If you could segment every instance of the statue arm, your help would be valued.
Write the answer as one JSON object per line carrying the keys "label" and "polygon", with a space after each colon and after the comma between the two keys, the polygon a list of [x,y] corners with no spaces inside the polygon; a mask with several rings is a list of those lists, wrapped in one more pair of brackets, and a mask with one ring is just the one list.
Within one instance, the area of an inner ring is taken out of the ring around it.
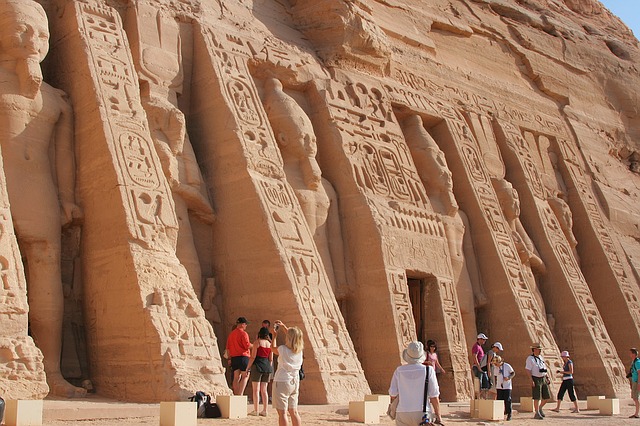
{"label": "statue arm", "polygon": [[206,223],[210,224],[215,221],[215,213],[208,199],[201,193],[199,189],[192,186],[180,183],[174,190],[177,194],[181,196],[186,203],[189,210],[193,212],[196,216]]}
{"label": "statue arm", "polygon": [[56,94],[60,110],[60,114],[56,124],[54,133],[55,161],[59,198],[62,211],[62,224],[66,225],[81,217],[81,213],[79,208],[75,203],[75,155],[73,139],[73,116],[71,106],[63,92],[56,90]]}

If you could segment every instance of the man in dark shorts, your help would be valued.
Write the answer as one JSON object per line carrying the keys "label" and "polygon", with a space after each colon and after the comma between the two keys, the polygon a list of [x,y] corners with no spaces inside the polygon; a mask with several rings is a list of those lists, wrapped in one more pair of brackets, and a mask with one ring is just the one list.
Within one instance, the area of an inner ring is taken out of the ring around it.
{"label": "man in dark shorts", "polygon": [[545,415],[542,409],[544,406],[551,398],[548,382],[548,374],[547,367],[541,354],[541,346],[538,342],[531,345],[532,354],[527,357],[525,368],[531,380],[533,405],[534,405],[534,419],[543,420]]}
{"label": "man in dark shorts", "polygon": [[239,317],[236,322],[236,328],[229,334],[226,345],[231,364],[231,368],[233,372],[233,381],[232,388],[235,395],[243,395],[249,378],[247,375],[241,373],[246,371],[248,366],[250,354],[250,350],[252,346],[246,329],[248,322],[245,317]]}

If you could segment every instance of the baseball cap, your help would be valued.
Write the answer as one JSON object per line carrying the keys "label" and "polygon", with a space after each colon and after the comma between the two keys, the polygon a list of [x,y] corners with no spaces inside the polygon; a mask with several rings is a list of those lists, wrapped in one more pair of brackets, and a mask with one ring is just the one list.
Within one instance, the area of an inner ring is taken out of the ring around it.
{"label": "baseball cap", "polygon": [[483,339],[487,340],[489,338],[483,333],[481,333],[477,335],[477,339]]}
{"label": "baseball cap", "polygon": [[497,347],[501,352],[503,349],[503,347],[501,343],[499,342],[495,342],[492,346],[493,347]]}

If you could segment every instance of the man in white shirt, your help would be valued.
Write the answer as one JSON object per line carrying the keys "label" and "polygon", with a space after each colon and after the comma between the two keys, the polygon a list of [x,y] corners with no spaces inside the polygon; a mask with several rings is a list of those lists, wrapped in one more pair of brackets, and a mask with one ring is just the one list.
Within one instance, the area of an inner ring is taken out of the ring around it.
{"label": "man in white shirt", "polygon": [[531,380],[533,405],[534,404],[535,419],[543,420],[545,415],[542,409],[551,397],[548,384],[547,367],[541,354],[541,344],[535,343],[531,345],[532,354],[527,357],[525,368]]}
{"label": "man in white shirt", "polygon": [[425,410],[429,411],[429,401],[436,418],[434,423],[442,425],[439,406],[439,386],[434,369],[421,364],[427,359],[422,342],[411,342],[403,352],[403,359],[407,364],[399,366],[394,372],[389,390],[389,394],[393,400],[399,398],[396,413],[396,425],[418,425],[422,420],[423,415],[424,391],[418,391],[425,388],[425,379],[428,375],[427,406]]}
{"label": "man in white shirt", "polygon": [[512,389],[512,379],[515,375],[515,372],[511,365],[503,361],[502,356],[497,355],[493,358],[492,365],[492,375],[495,379],[495,388],[497,392],[497,400],[503,400],[505,408],[503,413],[507,415],[506,421],[511,420],[512,412],[512,399],[511,395]]}

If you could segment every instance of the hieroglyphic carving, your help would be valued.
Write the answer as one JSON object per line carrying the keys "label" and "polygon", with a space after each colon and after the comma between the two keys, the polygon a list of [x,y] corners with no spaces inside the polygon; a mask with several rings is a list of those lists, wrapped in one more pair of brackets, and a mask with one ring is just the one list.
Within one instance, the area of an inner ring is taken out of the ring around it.
{"label": "hieroglyphic carving", "polygon": [[560,158],[566,168],[568,176],[565,177],[571,181],[570,185],[574,186],[580,195],[580,201],[583,205],[602,248],[601,253],[605,255],[618,286],[612,288],[619,288],[623,294],[625,306],[633,320],[635,330],[634,335],[640,332],[640,288],[632,283],[624,263],[619,254],[623,252],[621,246],[610,230],[604,219],[600,210],[588,178],[581,167],[582,163],[574,145],[568,140],[559,138],[558,143]]}
{"label": "hieroglyphic carving", "polygon": [[551,365],[560,366],[561,362],[558,356],[557,347],[543,313],[539,309],[525,278],[526,273],[518,255],[512,236],[512,232],[505,220],[488,174],[482,165],[479,149],[466,122],[455,110],[449,108],[441,110],[441,115],[447,117],[445,121],[449,132],[454,140],[460,156],[470,177],[477,199],[480,208],[483,212],[483,217],[494,241],[497,255],[503,265],[509,285],[515,294],[514,301],[518,306],[524,321],[523,325],[533,341],[539,341],[545,349],[545,357]]}
{"label": "hieroglyphic carving", "polygon": [[427,195],[413,164],[409,150],[404,141],[400,127],[392,111],[390,102],[384,90],[375,86],[370,87],[360,82],[344,86],[332,81],[329,90],[328,101],[332,118],[348,143],[345,148],[352,164],[354,177],[359,187],[373,199],[380,197],[387,200],[411,204],[417,208],[432,211]]}
{"label": "hieroglyphic carving", "polygon": [[413,317],[411,303],[409,299],[407,280],[406,274],[404,270],[395,270],[397,271],[388,270],[388,282],[390,286],[390,291],[392,299],[393,308],[395,312],[394,318],[399,322],[396,327],[397,333],[401,341],[401,346],[406,347],[409,343],[415,339],[416,333],[414,318]]}
{"label": "hieroglyphic carving", "polygon": [[[502,140],[506,146],[515,156],[524,175],[527,186],[535,198],[535,206],[543,226],[539,227],[544,231],[547,240],[553,249],[548,252],[556,256],[547,256],[547,262],[553,261],[563,272],[563,276],[554,276],[553,280],[556,287],[565,284],[567,289],[573,294],[573,298],[564,299],[563,308],[567,309],[570,303],[575,301],[577,310],[584,318],[584,324],[590,333],[590,338],[585,342],[579,341],[580,332],[575,338],[577,344],[584,348],[586,344],[594,344],[592,351],[598,351],[603,362],[605,371],[600,376],[611,379],[614,391],[622,391],[624,387],[624,367],[618,359],[615,348],[601,318],[588,286],[572,253],[572,249],[564,235],[562,228],[550,206],[546,201],[546,192],[543,187],[540,173],[536,170],[530,149],[519,129],[510,123],[501,120],[497,123],[503,134]],[[571,329],[576,330],[579,324],[574,321]],[[601,379],[597,388],[602,388],[603,384]],[[597,370],[593,370],[595,376]]]}
{"label": "hieroglyphic carving", "polygon": [[110,138],[115,141],[114,148],[119,167],[118,177],[126,189],[127,213],[132,235],[140,244],[147,248],[165,251],[173,251],[173,241],[177,225],[169,190],[165,180],[160,178],[162,170],[154,151],[138,94],[139,90],[132,61],[119,17],[113,10],[86,4],[78,4],[81,30],[89,47],[89,55],[96,74],[96,90],[99,95],[99,101],[105,115],[105,126],[110,133]]}
{"label": "hieroglyphic carving", "polygon": [[315,361],[326,385],[330,381],[341,387],[356,388],[362,393],[369,389],[364,381],[362,370],[331,289],[328,277],[297,199],[292,189],[285,181],[283,163],[247,64],[251,51],[246,42],[234,35],[219,36],[208,29],[202,28],[205,44],[221,90],[225,105],[235,118],[235,132],[243,147],[243,151],[253,178],[254,184],[271,226],[276,232],[275,237],[287,260],[285,266],[292,281],[292,291],[298,303],[302,319],[306,324],[307,335],[311,343]]}
{"label": "hieroglyphic carving", "polygon": [[468,371],[468,352],[465,343],[465,338],[464,333],[455,285],[453,281],[445,279],[439,279],[438,284],[445,328],[448,338],[447,342],[452,364],[454,371],[456,392],[459,399],[469,399],[471,386],[466,372]]}

